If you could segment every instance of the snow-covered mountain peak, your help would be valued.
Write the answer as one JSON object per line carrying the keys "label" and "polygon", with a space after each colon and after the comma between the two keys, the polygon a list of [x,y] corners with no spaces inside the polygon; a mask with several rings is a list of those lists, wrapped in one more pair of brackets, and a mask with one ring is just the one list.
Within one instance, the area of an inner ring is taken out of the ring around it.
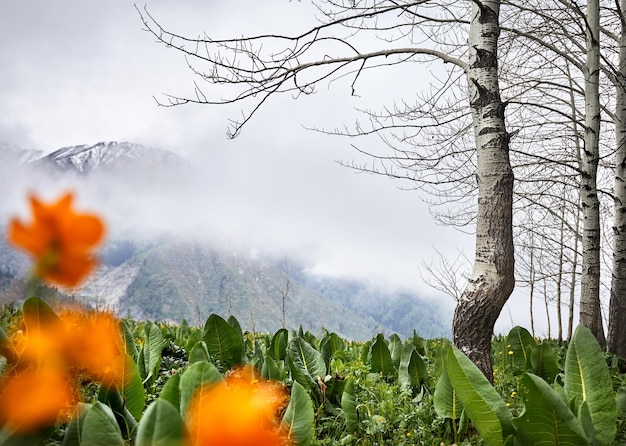
{"label": "snow-covered mountain peak", "polygon": [[111,142],[100,142],[94,145],[83,145],[64,147],[42,158],[41,161],[52,165],[63,170],[72,170],[84,174],[95,170],[106,169],[124,170],[138,168],[153,168],[157,167],[178,168],[189,168],[188,162],[169,151],[147,147],[135,143],[110,141]]}

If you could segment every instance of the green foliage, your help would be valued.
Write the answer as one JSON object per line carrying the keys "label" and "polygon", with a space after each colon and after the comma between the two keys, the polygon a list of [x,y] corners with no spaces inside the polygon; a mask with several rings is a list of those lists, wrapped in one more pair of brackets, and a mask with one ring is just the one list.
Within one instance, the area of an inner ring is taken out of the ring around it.
{"label": "green foliage", "polygon": [[313,404],[309,395],[304,387],[297,382],[294,382],[291,393],[290,401],[283,418],[283,423],[288,433],[289,438],[294,440],[298,446],[307,446],[311,444],[314,436],[314,413]]}
{"label": "green foliage", "polygon": [[448,351],[446,372],[453,387],[469,418],[483,438],[487,446],[495,446],[502,445],[507,437],[513,433],[512,416],[509,410],[500,396],[478,368],[461,352],[453,346]]}
{"label": "green foliage", "polygon": [[521,444],[538,444],[572,446],[581,446],[589,443],[580,423],[576,417],[569,409],[566,404],[550,387],[546,382],[536,375],[525,373],[520,380],[520,393],[522,393],[525,406],[523,413],[513,421],[517,431],[517,436]]}
{"label": "green foliage", "polygon": [[558,359],[551,345],[546,342],[544,342],[531,348],[530,362],[533,373],[541,377],[549,383],[553,382],[556,377],[560,372],[560,369],[558,363]]}
{"label": "green foliage", "polygon": [[569,399],[574,401],[576,409],[580,411],[582,404],[586,405],[595,432],[595,436],[599,445],[610,445],[615,437],[617,413],[615,393],[613,389],[604,355],[595,337],[586,327],[579,326],[575,331],[567,351],[565,366],[565,391]]}
{"label": "green foliage", "polygon": [[158,326],[150,322],[145,323],[144,331],[145,341],[143,346],[138,355],[138,370],[145,383],[150,383],[156,378],[161,362],[164,345],[164,340],[161,332]]}
{"label": "green foliage", "polygon": [[229,369],[244,362],[244,346],[242,333],[238,323],[236,328],[218,315],[213,314],[208,319],[204,327],[203,338],[206,344],[207,349],[212,358],[216,361],[217,366],[224,371]]}
{"label": "green foliage", "polygon": [[[626,437],[626,376],[620,372],[619,361],[606,357],[587,329],[578,328],[569,346],[558,346],[552,341],[536,342],[524,329],[514,328],[506,338],[494,338],[494,385],[459,351],[444,340],[425,340],[415,333],[409,339],[379,334],[366,343],[351,342],[325,330],[319,337],[305,330],[291,331],[281,329],[273,334],[244,333],[235,317],[225,320],[213,314],[200,329],[183,322],[177,326],[160,323],[125,320],[119,324],[125,353],[118,358],[124,378],[106,385],[86,381],[81,391],[86,402],[77,404],[72,420],[35,433],[15,434],[6,429],[0,431],[1,444],[42,444],[76,446],[96,444],[127,445],[182,445],[185,434],[184,415],[194,394],[203,384],[217,382],[241,364],[250,364],[257,368],[261,379],[270,379],[290,389],[290,398],[283,407],[282,424],[299,445],[431,445],[435,444],[524,446],[537,444],[586,445],[624,444]],[[24,303],[25,326],[35,327],[55,321],[56,313],[44,302],[34,298]],[[6,332],[0,338],[0,352],[7,351],[11,327],[18,326],[22,313],[9,308],[0,318],[0,327]]]}
{"label": "green foliage", "polygon": [[505,358],[511,361],[513,372],[517,374],[521,374],[530,368],[530,357],[529,352],[537,345],[536,342],[530,333],[525,329],[521,327],[514,327],[509,333],[507,337],[507,345],[508,349],[506,352]]}
{"label": "green foliage", "polygon": [[396,372],[393,366],[393,362],[390,350],[382,334],[378,334],[376,340],[372,345],[370,351],[371,362],[370,363],[370,373],[379,373],[384,377],[390,377]]}
{"label": "green foliage", "polygon": [[181,416],[177,409],[167,400],[159,398],[148,407],[145,413],[141,424],[138,431],[135,446],[184,446],[185,427]]}
{"label": "green foliage", "polygon": [[322,357],[321,353],[305,340],[297,336],[289,343],[287,351],[287,358],[292,377],[297,382],[307,389],[312,389],[316,387],[318,377],[323,378],[326,374],[326,365]]}

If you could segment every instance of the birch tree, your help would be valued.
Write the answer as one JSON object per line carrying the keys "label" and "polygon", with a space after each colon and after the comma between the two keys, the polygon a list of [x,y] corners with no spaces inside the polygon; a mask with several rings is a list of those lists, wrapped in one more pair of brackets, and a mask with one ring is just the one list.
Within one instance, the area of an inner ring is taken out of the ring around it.
{"label": "birch tree", "polygon": [[601,250],[600,215],[600,204],[598,196],[597,177],[599,159],[600,117],[600,11],[599,0],[588,0],[586,15],[586,63],[584,72],[585,80],[585,123],[584,146],[582,153],[581,200],[583,212],[583,225],[582,248],[585,254],[582,259],[582,267],[580,309],[580,322],[591,330],[601,344],[605,343],[600,307],[600,254]]}
{"label": "birch tree", "polygon": [[616,3],[617,9],[616,14],[619,19],[620,32],[613,39],[619,46],[617,67],[613,80],[615,88],[615,116],[614,114],[616,151],[615,158],[614,209],[613,236],[613,257],[609,315],[609,326],[607,340],[607,350],[626,358],[626,196],[626,20],[625,16],[626,0]]}
{"label": "birch tree", "polygon": [[[465,167],[464,182],[474,178],[475,203],[476,247],[473,269],[466,288],[458,301],[453,321],[453,342],[474,361],[488,378],[492,379],[491,340],[495,322],[514,287],[514,254],[512,228],[513,173],[509,158],[509,137],[505,125],[505,105],[500,96],[498,74],[499,0],[475,0],[460,2],[453,0],[392,1],[388,0],[337,0],[318,4],[318,10],[324,21],[319,25],[297,36],[263,35],[230,39],[217,39],[213,37],[188,38],[167,30],[146,11],[140,11],[146,27],[160,42],[185,54],[190,68],[208,85],[227,84],[239,89],[232,97],[210,96],[206,88],[196,84],[191,96],[168,95],[162,105],[173,106],[191,103],[216,104],[252,101],[250,110],[231,127],[230,136],[235,137],[270,96],[282,93],[311,94],[320,82],[346,75],[353,76],[352,88],[364,70],[417,61],[433,62],[437,60],[446,64],[448,77],[437,91],[408,111],[404,118],[413,122],[395,129],[414,129],[415,140],[423,129],[444,129],[452,121],[468,120],[473,132],[471,147],[466,148],[462,164],[450,169],[451,175]],[[462,105],[447,89],[457,85],[465,94],[463,106],[448,110],[449,116],[439,115],[439,122],[420,110],[420,106],[436,108],[443,100]],[[377,36],[380,48],[370,48],[372,40],[358,40],[364,32]],[[456,141],[452,135],[446,146],[454,148],[447,159],[453,167]],[[435,176],[439,163],[424,156],[423,162],[431,166]],[[407,175],[407,179],[419,182],[420,176]],[[422,184],[437,185],[436,181],[425,180]],[[264,48],[275,48],[269,55]],[[373,134],[383,128],[373,128]]]}

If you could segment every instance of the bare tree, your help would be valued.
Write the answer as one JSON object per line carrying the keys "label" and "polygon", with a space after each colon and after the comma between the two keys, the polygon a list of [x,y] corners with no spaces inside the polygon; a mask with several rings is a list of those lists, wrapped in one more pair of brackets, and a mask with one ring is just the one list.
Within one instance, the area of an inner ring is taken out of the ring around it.
{"label": "bare tree", "polygon": [[286,328],[286,301],[288,296],[291,289],[291,284],[292,272],[286,256],[285,255],[284,261],[285,287],[279,290],[281,297],[281,318],[282,328]]}
{"label": "bare tree", "polygon": [[626,197],[626,20],[624,14],[626,10],[626,1],[622,0],[621,2],[615,2],[617,9],[616,14],[619,19],[620,33],[612,38],[619,44],[618,62],[613,81],[616,90],[615,99],[615,137],[616,143],[614,197],[613,250],[612,278],[610,295],[609,326],[607,340],[607,350],[626,358]]}
{"label": "bare tree", "polygon": [[423,261],[420,270],[420,276],[424,282],[432,288],[458,301],[462,294],[468,278],[468,272],[471,267],[471,263],[464,253],[459,251],[457,256],[452,260],[447,259],[440,251],[435,248],[438,258],[437,265],[432,260],[429,262]]}
{"label": "bare tree", "polygon": [[[437,131],[450,149],[446,157],[422,157],[420,169],[400,172],[399,177],[429,185],[447,184],[450,189],[461,189],[459,183],[469,185],[463,194],[476,195],[475,212],[470,218],[476,225],[476,248],[473,270],[457,305],[453,323],[454,342],[475,362],[487,377],[492,378],[491,339],[495,322],[514,287],[514,260],[512,226],[513,175],[509,158],[509,135],[504,127],[505,103],[501,100],[498,81],[499,0],[459,2],[452,0],[426,0],[399,2],[388,0],[341,0],[324,2],[327,6],[318,10],[324,21],[319,25],[296,36],[263,35],[231,39],[189,38],[166,30],[144,10],[141,14],[147,29],[162,43],[185,54],[191,69],[209,85],[226,84],[239,88],[231,97],[215,99],[196,83],[192,97],[168,96],[165,106],[191,103],[216,104],[253,100],[252,108],[241,120],[232,122],[230,136],[235,137],[269,97],[278,93],[311,94],[318,83],[348,73],[353,76],[352,88],[365,70],[417,61],[441,61],[448,66],[448,78],[417,107],[408,107],[406,115],[389,118],[413,120],[413,125],[391,124],[390,128],[411,133],[401,137],[417,141],[422,131],[430,129]],[[473,139],[458,137],[458,131],[445,135],[450,121],[465,122],[464,128],[473,128]],[[376,40],[381,47],[371,50],[360,49],[371,41],[355,39],[363,33],[386,36]],[[441,101],[456,106],[436,116],[420,109],[442,110]],[[437,172],[446,162],[449,178],[441,182]],[[400,154],[396,157],[386,157],[407,166],[403,162],[418,164]],[[450,86],[459,86],[464,95],[456,97]],[[420,177],[414,172],[430,172],[436,178]],[[375,133],[390,127],[384,126],[370,130]]]}

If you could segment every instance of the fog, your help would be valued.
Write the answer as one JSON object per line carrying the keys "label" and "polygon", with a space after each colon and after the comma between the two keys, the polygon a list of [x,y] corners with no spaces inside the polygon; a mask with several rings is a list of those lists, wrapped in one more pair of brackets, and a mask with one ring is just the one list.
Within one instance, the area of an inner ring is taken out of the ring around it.
{"label": "fog", "polygon": [[[380,286],[406,288],[453,306],[455,301],[431,289],[419,276],[420,263],[438,259],[437,251],[452,258],[460,251],[473,258],[473,236],[435,223],[420,192],[399,190],[411,186],[380,176],[357,174],[336,161],[365,161],[349,146],[356,141],[316,133],[304,127],[336,128],[364,118],[356,109],[376,109],[402,99],[412,100],[419,86],[427,86],[432,66],[412,66],[392,72],[372,71],[364,74],[357,84],[357,95],[351,95],[351,79],[345,78],[320,86],[318,93],[305,98],[277,97],[268,101],[235,141],[225,139],[229,119],[238,118],[246,104],[220,107],[203,106],[157,107],[154,97],[164,92],[183,95],[191,91],[193,78],[181,56],[156,44],[153,37],[145,31],[132,2],[124,0],[65,0],[60,2],[5,0],[0,2],[0,64],[0,105],[4,112],[0,118],[0,141],[48,153],[61,147],[107,141],[128,141],[174,152],[190,162],[190,172],[163,179],[146,181],[154,172],[134,172],[136,179],[100,174],[89,178],[67,175],[51,179],[27,168],[0,167],[0,185],[5,192],[0,208],[3,221],[10,215],[27,216],[26,194],[34,192],[49,200],[66,190],[75,190],[78,209],[100,213],[106,220],[110,236],[150,236],[164,231],[201,237],[245,249],[292,257],[316,273],[362,279]],[[147,2],[148,11],[165,26],[193,36],[205,31],[221,37],[268,31],[295,32],[316,22],[314,12],[308,2],[250,1],[233,2]],[[502,330],[517,324],[529,326],[523,289],[504,312],[499,325]]]}

